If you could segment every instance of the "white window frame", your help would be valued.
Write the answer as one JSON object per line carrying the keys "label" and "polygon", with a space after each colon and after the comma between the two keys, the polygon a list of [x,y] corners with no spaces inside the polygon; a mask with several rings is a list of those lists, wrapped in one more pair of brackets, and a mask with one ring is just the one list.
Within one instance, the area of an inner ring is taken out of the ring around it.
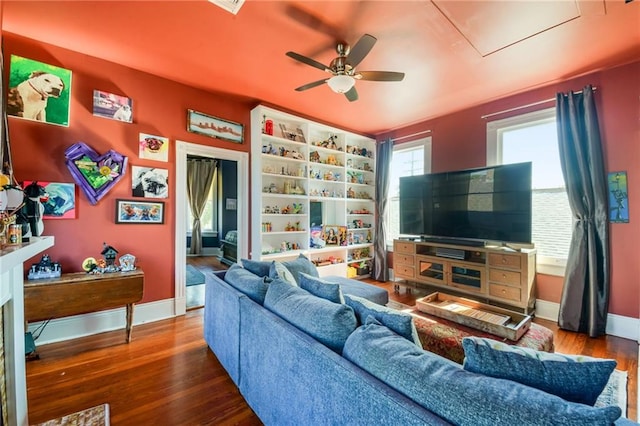
{"label": "white window frame", "polygon": [[[499,165],[502,164],[502,140],[501,136],[505,129],[512,130],[518,127],[527,127],[536,122],[553,120],[556,121],[556,107],[550,108],[523,114],[516,116],[494,121],[488,122],[486,127],[487,129],[486,141],[487,145],[487,166]],[[566,267],[566,258],[536,255],[536,272],[549,275],[560,276],[564,276]]]}
{"label": "white window frame", "polygon": [[[424,156],[423,161],[424,168],[423,169],[423,174],[427,174],[431,172],[432,144],[432,136],[427,136],[427,137],[404,143],[394,144],[393,149],[394,154],[401,151],[410,150],[420,147],[422,147]],[[386,243],[388,252],[393,250],[393,239],[392,241],[387,234]],[[389,224],[389,220],[388,216],[384,218],[387,225]],[[390,213],[387,210],[387,216]]]}

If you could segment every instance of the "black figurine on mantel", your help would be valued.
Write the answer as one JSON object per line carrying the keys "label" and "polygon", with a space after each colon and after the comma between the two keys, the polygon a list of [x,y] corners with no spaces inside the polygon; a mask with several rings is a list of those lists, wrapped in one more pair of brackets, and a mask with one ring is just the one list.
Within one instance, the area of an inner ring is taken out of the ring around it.
{"label": "black figurine on mantel", "polygon": [[116,260],[116,256],[118,252],[116,249],[111,246],[106,244],[106,242],[103,242],[103,249],[100,255],[103,255],[106,265],[107,272],[113,269],[118,270],[115,264]]}

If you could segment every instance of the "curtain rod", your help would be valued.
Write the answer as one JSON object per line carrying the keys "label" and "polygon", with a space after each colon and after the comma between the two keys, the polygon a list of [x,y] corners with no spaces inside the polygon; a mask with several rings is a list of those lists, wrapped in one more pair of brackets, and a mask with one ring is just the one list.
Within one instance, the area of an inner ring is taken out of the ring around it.
{"label": "curtain rod", "polygon": [[[425,130],[423,131],[422,131],[407,135],[398,137],[396,138],[392,138],[391,141],[394,142],[403,139],[410,138],[415,136],[419,136],[425,134],[431,133],[431,130]],[[382,141],[383,143],[386,141]]]}
{"label": "curtain rod", "polygon": [[[512,108],[481,116],[481,119],[485,119],[491,117],[514,111],[550,102],[556,100],[555,96],[554,98],[547,99],[532,103]],[[597,87],[593,87],[593,92],[597,91]],[[578,94],[583,92],[578,92],[575,91],[571,93]]]}

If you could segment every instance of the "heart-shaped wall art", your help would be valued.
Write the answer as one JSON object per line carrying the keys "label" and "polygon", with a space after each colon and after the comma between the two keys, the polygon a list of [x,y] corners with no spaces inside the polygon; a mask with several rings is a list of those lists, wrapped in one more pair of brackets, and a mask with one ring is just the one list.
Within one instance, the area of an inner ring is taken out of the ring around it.
{"label": "heart-shaped wall art", "polygon": [[66,164],[77,183],[94,206],[98,201],[105,196],[108,191],[125,175],[127,167],[127,158],[113,150],[110,150],[101,156],[83,142],[78,142],[65,150]]}

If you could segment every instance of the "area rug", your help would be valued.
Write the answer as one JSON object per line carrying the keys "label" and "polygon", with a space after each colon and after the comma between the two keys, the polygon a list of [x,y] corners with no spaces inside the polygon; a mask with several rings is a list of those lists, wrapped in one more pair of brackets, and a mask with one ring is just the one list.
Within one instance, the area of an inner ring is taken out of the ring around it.
{"label": "area rug", "polygon": [[598,398],[595,404],[596,407],[601,407],[613,405],[621,407],[622,415],[626,418],[627,408],[627,381],[628,377],[626,371],[614,370],[608,382],[600,396]]}
{"label": "area rug", "polygon": [[187,265],[186,270],[186,286],[190,286],[197,285],[205,283],[205,277],[203,273],[198,270],[198,269],[191,265]]}
{"label": "area rug", "polygon": [[35,426],[110,426],[109,404],[103,404],[101,405],[84,410],[42,423]]}

